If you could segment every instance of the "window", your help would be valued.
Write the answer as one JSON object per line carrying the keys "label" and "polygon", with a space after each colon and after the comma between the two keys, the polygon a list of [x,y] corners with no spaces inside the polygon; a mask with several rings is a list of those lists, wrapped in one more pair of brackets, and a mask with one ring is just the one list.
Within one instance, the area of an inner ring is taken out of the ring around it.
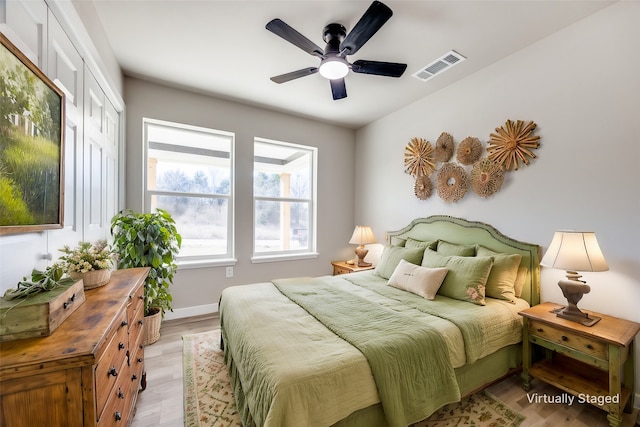
{"label": "window", "polygon": [[179,257],[179,262],[228,262],[233,259],[233,196],[234,192],[233,173],[234,134],[210,129],[149,119],[144,119],[144,132],[147,166],[145,200],[145,211],[150,212],[160,207],[172,214],[182,238],[182,246]]}
{"label": "window", "polygon": [[256,138],[254,145],[254,261],[267,260],[273,258],[315,256],[316,183],[317,148]]}

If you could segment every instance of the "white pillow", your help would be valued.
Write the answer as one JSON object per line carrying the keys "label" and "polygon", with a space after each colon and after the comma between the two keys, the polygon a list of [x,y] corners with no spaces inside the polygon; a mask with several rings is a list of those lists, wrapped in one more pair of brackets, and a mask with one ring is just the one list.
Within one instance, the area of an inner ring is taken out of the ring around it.
{"label": "white pillow", "polygon": [[433,300],[437,292],[447,275],[448,269],[444,267],[432,268],[419,266],[406,261],[404,259],[400,261],[389,280],[387,285],[400,289],[411,292],[429,300]]}

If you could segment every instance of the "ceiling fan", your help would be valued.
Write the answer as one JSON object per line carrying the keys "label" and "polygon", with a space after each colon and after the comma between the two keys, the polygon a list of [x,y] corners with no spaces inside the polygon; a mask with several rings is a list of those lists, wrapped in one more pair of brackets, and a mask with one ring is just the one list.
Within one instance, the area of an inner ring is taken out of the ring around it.
{"label": "ceiling fan", "polygon": [[279,84],[319,72],[324,77],[329,79],[334,101],[347,97],[346,88],[344,77],[348,74],[349,69],[356,73],[369,74],[392,77],[400,77],[406,69],[406,64],[365,60],[357,60],[350,64],[345,57],[355,53],[380,29],[393,14],[389,7],[378,1],[374,1],[349,33],[343,25],[336,23],[327,24],[323,32],[323,40],[327,43],[324,50],[280,19],[274,19],[266,24],[266,29],[277,35],[313,56],[320,58],[320,63],[318,67],[309,67],[272,77],[272,81]]}

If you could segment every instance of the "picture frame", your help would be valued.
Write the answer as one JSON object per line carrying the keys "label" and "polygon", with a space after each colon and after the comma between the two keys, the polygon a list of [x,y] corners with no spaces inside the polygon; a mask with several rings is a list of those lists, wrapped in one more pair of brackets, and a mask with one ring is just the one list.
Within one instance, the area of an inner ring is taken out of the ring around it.
{"label": "picture frame", "polygon": [[34,232],[64,228],[64,144],[65,94],[4,35],[0,34],[0,235]]}

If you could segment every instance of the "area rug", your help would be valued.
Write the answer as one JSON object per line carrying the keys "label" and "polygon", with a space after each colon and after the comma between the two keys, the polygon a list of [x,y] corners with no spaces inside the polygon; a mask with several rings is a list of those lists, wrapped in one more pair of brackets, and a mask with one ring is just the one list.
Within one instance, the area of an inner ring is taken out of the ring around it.
{"label": "area rug", "polygon": [[[236,409],[230,385],[227,368],[223,359],[223,352],[220,348],[220,330],[216,330],[183,336],[184,404],[184,427],[227,427],[242,426],[241,421]],[[414,425],[413,427],[440,427],[465,426],[492,427],[496,426],[513,427],[519,426],[525,417],[513,410],[486,391],[481,391],[458,402],[441,408],[428,419]]]}

